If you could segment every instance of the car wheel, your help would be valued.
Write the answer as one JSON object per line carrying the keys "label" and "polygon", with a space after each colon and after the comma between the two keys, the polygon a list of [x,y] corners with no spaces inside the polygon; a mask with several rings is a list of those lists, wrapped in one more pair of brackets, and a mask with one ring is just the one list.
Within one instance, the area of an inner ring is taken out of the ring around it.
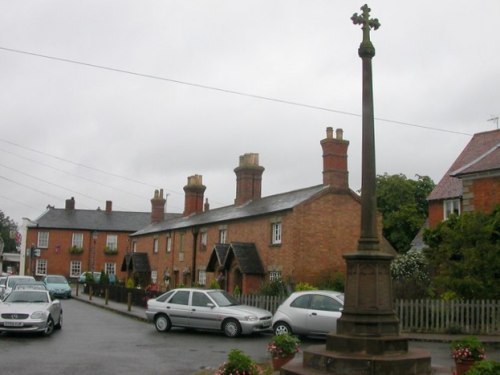
{"label": "car wheel", "polygon": [[49,316],[48,320],[47,321],[46,327],[43,333],[44,335],[45,336],[49,336],[53,333],[54,329],[54,323],[53,318]]}
{"label": "car wheel", "polygon": [[59,318],[59,322],[53,327],[56,329],[60,330],[62,327],[63,322],[63,318],[62,311]]}
{"label": "car wheel", "polygon": [[171,327],[171,323],[169,318],[166,315],[162,314],[155,317],[155,319],[154,324],[155,322],[155,328],[160,332],[165,332],[169,331]]}
{"label": "car wheel", "polygon": [[275,335],[292,334],[292,330],[290,326],[286,323],[280,321],[276,323],[273,328],[274,329],[274,333]]}
{"label": "car wheel", "polygon": [[228,337],[233,338],[239,336],[241,333],[241,327],[238,321],[234,319],[227,319],[223,324],[223,328],[224,334]]}

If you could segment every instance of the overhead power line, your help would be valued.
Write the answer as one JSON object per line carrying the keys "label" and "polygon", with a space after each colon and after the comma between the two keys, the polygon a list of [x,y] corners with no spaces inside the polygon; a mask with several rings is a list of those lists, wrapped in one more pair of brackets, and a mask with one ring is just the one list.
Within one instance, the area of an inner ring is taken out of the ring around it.
{"label": "overhead power line", "polygon": [[[165,77],[150,74],[135,72],[127,70],[70,59],[10,48],[0,46],[0,50],[15,53],[38,57],[73,64],[120,73],[158,80],[209,90],[258,99],[307,108],[345,115],[358,117],[362,117],[361,114],[324,107],[271,97],[218,87],[191,82],[183,81]],[[375,117],[375,120],[385,122],[435,131],[471,136],[472,134],[468,133],[433,127],[406,122]]]}

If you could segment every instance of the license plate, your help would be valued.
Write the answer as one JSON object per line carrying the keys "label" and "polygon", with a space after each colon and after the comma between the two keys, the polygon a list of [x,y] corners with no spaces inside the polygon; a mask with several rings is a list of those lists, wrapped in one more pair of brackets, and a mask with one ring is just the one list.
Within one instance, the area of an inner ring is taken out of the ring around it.
{"label": "license plate", "polygon": [[23,322],[4,322],[4,326],[9,327],[21,327],[23,326]]}

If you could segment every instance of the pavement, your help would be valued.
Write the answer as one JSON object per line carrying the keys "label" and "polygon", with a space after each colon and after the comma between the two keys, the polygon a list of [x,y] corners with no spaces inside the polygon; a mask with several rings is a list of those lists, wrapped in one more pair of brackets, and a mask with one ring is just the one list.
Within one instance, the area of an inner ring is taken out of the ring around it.
{"label": "pavement", "polygon": [[[128,306],[127,304],[115,302],[110,300],[106,301],[103,297],[98,297],[92,296],[92,298],[80,291],[78,295],[76,295],[76,290],[74,289],[71,297],[82,302],[91,304],[94,306],[112,311],[119,314],[135,319],[147,322],[145,313],[146,309],[145,307],[135,306]],[[402,333],[401,336],[406,337],[409,341],[422,342],[436,342],[449,343],[455,340],[458,340],[468,335],[432,334],[434,333]],[[492,346],[497,349],[500,348],[500,333],[497,335],[474,335],[487,346]],[[433,375],[439,375],[450,374],[449,369],[437,368],[433,368]]]}

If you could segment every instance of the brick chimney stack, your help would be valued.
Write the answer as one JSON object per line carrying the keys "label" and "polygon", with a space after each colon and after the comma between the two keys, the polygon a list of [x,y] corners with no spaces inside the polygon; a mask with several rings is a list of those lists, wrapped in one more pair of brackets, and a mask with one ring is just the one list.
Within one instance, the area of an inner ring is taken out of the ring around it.
{"label": "brick chimney stack", "polygon": [[68,210],[74,210],[75,208],[75,201],[74,197],[71,197],[71,199],[67,199],[65,202],[65,209]]}
{"label": "brick chimney stack", "polygon": [[333,136],[333,131],[332,127],[327,127],[326,132],[326,138],[320,141],[323,151],[323,184],[328,185],[337,190],[349,190],[348,178],[347,157],[347,150],[349,145],[349,141],[343,140],[343,129],[337,129],[335,139]]}
{"label": "brick chimney stack", "polygon": [[199,213],[203,212],[204,206],[203,202],[204,196],[204,192],[206,188],[202,183],[202,175],[194,175],[188,177],[187,184],[184,188],[185,194],[185,203],[183,215],[186,216],[190,215],[194,213]]}
{"label": "brick chimney stack", "polygon": [[106,202],[106,213],[111,213],[112,211],[112,201],[108,200]]}
{"label": "brick chimney stack", "polygon": [[255,153],[246,153],[248,154],[241,155],[239,159],[239,166],[234,169],[237,179],[236,192],[235,205],[240,205],[252,200],[261,199],[261,194],[262,176],[264,169],[264,167],[259,166],[259,154]]}
{"label": "brick chimney stack", "polygon": [[158,223],[163,221],[164,219],[165,207],[166,200],[163,195],[163,189],[159,189],[161,190],[155,190],[154,192],[154,196],[151,200],[151,222],[154,223]]}

